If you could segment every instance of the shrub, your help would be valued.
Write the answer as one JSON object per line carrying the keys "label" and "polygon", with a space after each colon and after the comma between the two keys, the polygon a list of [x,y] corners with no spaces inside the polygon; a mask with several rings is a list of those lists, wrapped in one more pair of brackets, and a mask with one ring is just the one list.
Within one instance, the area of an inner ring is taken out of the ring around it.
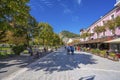
{"label": "shrub", "polygon": [[30,53],[27,51],[29,50],[27,50],[22,51],[26,54]]}
{"label": "shrub", "polygon": [[90,51],[94,54],[95,54],[95,49],[91,49]]}
{"label": "shrub", "polygon": [[85,47],[85,51],[88,51],[87,47],[86,49]]}
{"label": "shrub", "polygon": [[100,52],[100,50],[98,49],[91,49],[90,51],[94,54],[99,54]]}
{"label": "shrub", "polygon": [[85,46],[84,48],[82,48],[83,51],[87,51],[86,50]]}
{"label": "shrub", "polygon": [[0,53],[0,58],[5,58],[13,54],[13,52],[11,51],[3,51],[1,52]]}
{"label": "shrub", "polygon": [[116,56],[116,54],[112,52],[111,53],[110,51],[109,56],[114,57]]}
{"label": "shrub", "polygon": [[25,45],[17,45],[19,46],[14,46],[12,49],[15,54],[20,55],[20,53],[24,51],[26,49]]}
{"label": "shrub", "polygon": [[0,57],[5,57],[7,54],[4,52],[0,52]]}
{"label": "shrub", "polygon": [[95,53],[98,54],[100,53],[100,50],[99,49],[95,49]]}
{"label": "shrub", "polygon": [[99,52],[101,53],[99,54],[106,55],[106,50],[103,50]]}

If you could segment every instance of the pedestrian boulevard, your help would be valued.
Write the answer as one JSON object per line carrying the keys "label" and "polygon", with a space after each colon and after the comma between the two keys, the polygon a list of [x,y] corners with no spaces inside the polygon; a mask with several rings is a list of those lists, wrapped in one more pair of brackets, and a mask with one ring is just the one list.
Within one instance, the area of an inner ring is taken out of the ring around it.
{"label": "pedestrian boulevard", "polygon": [[120,61],[118,62],[114,62],[114,61],[91,54],[90,53],[82,52],[75,51],[75,54],[73,55],[67,55],[65,50],[63,49],[65,48],[60,48],[59,50],[48,55],[40,59],[26,67],[12,74],[8,77],[2,80],[120,80]]}

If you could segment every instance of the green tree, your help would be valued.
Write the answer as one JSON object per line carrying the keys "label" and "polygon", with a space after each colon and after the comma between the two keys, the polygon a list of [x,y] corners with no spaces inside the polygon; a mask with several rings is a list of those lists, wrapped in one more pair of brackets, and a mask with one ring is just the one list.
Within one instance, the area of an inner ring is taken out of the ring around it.
{"label": "green tree", "polygon": [[106,26],[107,26],[110,31],[111,29],[112,34],[116,35],[115,34],[116,25],[115,20],[108,20],[106,24]]}
{"label": "green tree", "polygon": [[5,39],[6,35],[6,31],[0,31],[0,43],[3,43],[7,41],[7,39]]}
{"label": "green tree", "polygon": [[97,38],[99,38],[99,35],[101,32],[100,26],[96,26],[94,29],[94,31],[97,35]]}
{"label": "green tree", "polygon": [[[22,26],[19,27],[18,25],[18,28],[14,29],[14,32],[12,32],[12,37],[13,35],[16,41],[18,37],[19,40],[19,38],[24,39],[20,41],[24,41],[23,44],[27,44],[25,45],[29,46],[29,44],[32,40],[34,37],[36,30],[35,32],[36,29],[35,28],[37,27],[37,23],[35,19],[31,16],[29,16],[28,21],[29,22],[27,22],[25,27],[20,27]],[[19,42],[18,40],[17,42]],[[14,44],[14,43],[13,42],[13,44]],[[15,44],[16,44],[16,43],[15,42]]]}
{"label": "green tree", "polygon": [[[28,4],[29,0],[1,0],[0,3],[0,31],[6,32],[8,30],[12,30],[16,32],[20,31],[21,30],[22,29],[17,27],[25,27],[28,20],[29,15],[30,17],[29,12],[30,8],[27,6],[27,2]],[[21,29],[19,30],[17,29]]]}
{"label": "green tree", "polygon": [[32,38],[33,40],[36,35],[37,29],[36,29],[38,25],[38,24],[34,17],[30,16],[28,19],[28,23],[24,29],[26,33],[27,46],[28,44],[29,46],[30,41],[32,41]]}
{"label": "green tree", "polygon": [[80,38],[83,38],[84,40],[85,42],[85,40],[88,36],[88,33],[86,31],[84,34],[83,32],[80,36]]}
{"label": "green tree", "polygon": [[[29,16],[29,11],[30,9],[27,5],[27,3],[30,1],[28,0],[1,0],[0,3],[1,8],[0,6],[0,11],[1,13],[0,14],[1,22],[8,23],[5,25],[10,25],[10,26],[15,27],[16,23],[18,25],[25,25],[26,21],[27,23],[27,19]],[[9,26],[5,26],[8,27],[9,27]],[[2,27],[4,27],[3,25]]]}
{"label": "green tree", "polygon": [[93,37],[93,33],[88,33],[87,36],[89,39],[89,41],[92,35]]}
{"label": "green tree", "polygon": [[105,36],[106,28],[106,26],[101,26],[100,29],[101,31],[99,32],[103,32],[104,37]]}
{"label": "green tree", "polygon": [[43,40],[43,44],[44,46],[49,44],[50,39],[52,39],[52,37],[51,37],[53,34],[53,28],[47,23],[40,23],[38,24],[39,28],[39,30],[38,28],[39,32],[38,36]]}
{"label": "green tree", "polygon": [[51,41],[51,45],[54,46],[61,45],[61,41],[58,35],[59,34],[54,33],[51,37],[52,37]]}
{"label": "green tree", "polygon": [[115,19],[116,27],[120,27],[120,16],[117,16]]}

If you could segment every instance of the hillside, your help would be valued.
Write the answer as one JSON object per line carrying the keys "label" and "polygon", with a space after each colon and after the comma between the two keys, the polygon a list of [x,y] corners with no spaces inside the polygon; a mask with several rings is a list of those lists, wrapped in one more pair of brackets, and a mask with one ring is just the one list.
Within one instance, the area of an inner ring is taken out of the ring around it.
{"label": "hillside", "polygon": [[60,32],[61,35],[68,38],[72,38],[79,37],[81,35],[77,34],[67,31],[63,30],[65,31]]}

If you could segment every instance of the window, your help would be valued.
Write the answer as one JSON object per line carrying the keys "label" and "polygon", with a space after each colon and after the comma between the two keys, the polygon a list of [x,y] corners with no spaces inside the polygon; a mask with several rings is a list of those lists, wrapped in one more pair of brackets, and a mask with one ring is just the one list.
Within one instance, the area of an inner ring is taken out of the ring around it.
{"label": "window", "polygon": [[105,23],[105,21],[103,21],[103,26]]}
{"label": "window", "polygon": [[111,15],[111,19],[114,19],[114,15],[115,14]]}
{"label": "window", "polygon": [[117,28],[120,30],[120,27]]}

